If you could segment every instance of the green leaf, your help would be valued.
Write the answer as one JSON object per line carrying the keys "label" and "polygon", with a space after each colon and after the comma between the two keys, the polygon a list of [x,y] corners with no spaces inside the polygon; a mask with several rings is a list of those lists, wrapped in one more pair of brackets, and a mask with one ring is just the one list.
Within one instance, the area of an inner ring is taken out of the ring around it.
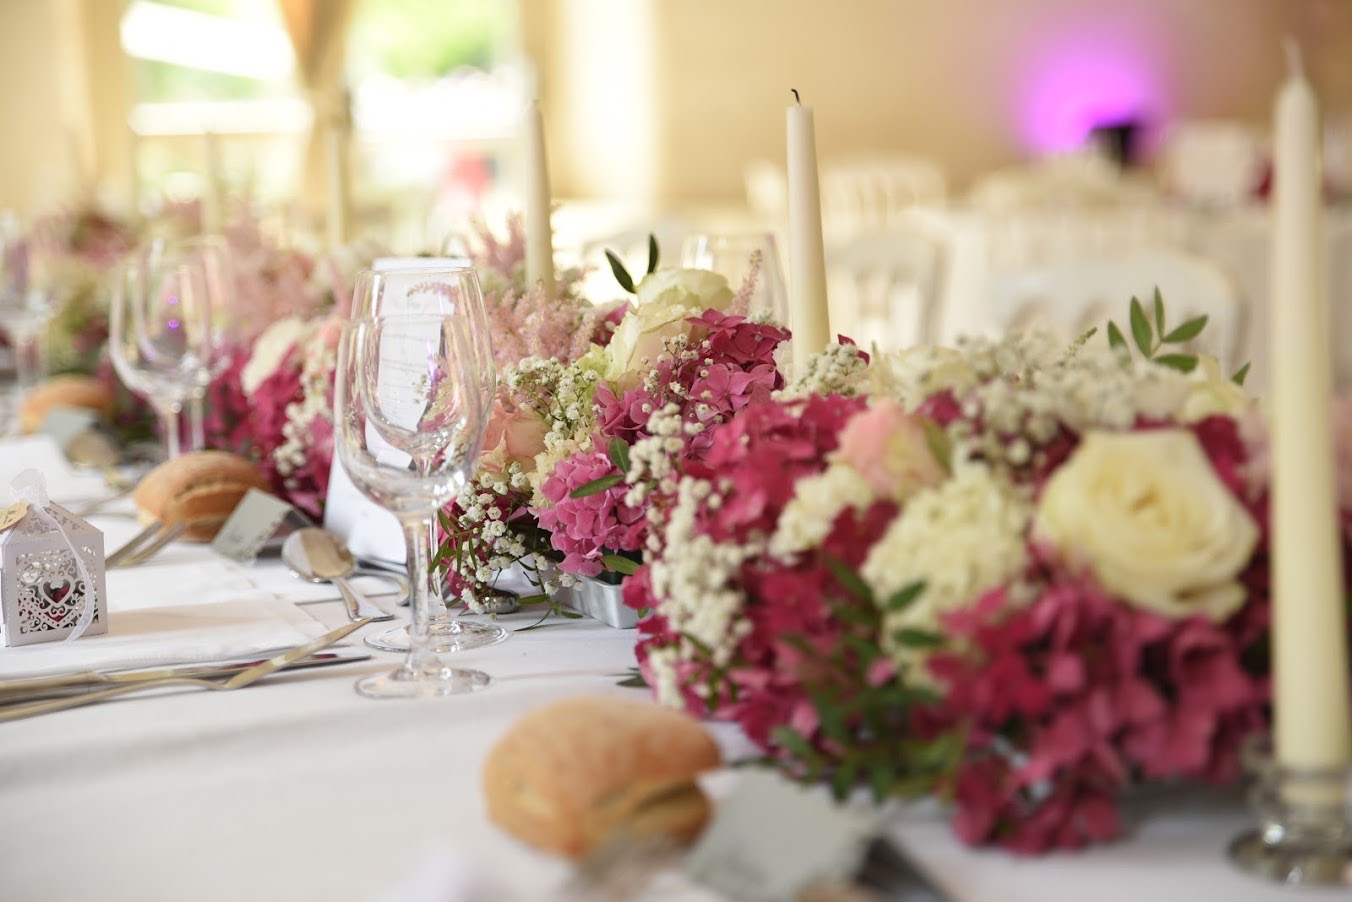
{"label": "green leaf", "polygon": [[873,599],[872,592],[855,571],[841,560],[832,557],[827,558],[826,562],[834,577],[852,596],[861,601],[871,604]]}
{"label": "green leaf", "polygon": [[657,241],[655,235],[650,233],[648,237],[648,256],[647,273],[650,274],[656,270],[659,260],[659,250]]}
{"label": "green leaf", "polygon": [[630,466],[629,446],[622,438],[614,437],[608,445],[608,457],[622,473],[628,473]]}
{"label": "green leaf", "polygon": [[1145,358],[1150,358],[1152,354],[1153,334],[1143,307],[1138,299],[1133,296],[1130,307],[1130,324],[1133,338],[1137,347]]}
{"label": "green leaf", "polygon": [[542,593],[540,594],[535,594],[519,597],[517,600],[518,605],[530,605],[544,603],[550,600],[548,595]]}
{"label": "green leaf", "polygon": [[1163,335],[1165,330],[1165,311],[1161,293],[1158,286],[1155,287],[1153,299],[1155,326],[1156,334]]}
{"label": "green leaf", "polygon": [[942,647],[945,643],[943,636],[930,631],[913,628],[903,628],[893,635],[897,643],[910,648],[929,649]]}
{"label": "green leaf", "polygon": [[893,773],[887,761],[884,759],[876,761],[873,765],[871,775],[871,786],[875,800],[880,803],[885,800],[890,794],[893,783]]}
{"label": "green leaf", "polygon": [[1122,332],[1115,322],[1110,321],[1108,325],[1108,336],[1110,347],[1116,350],[1125,350],[1129,351],[1129,346]]}
{"label": "green leaf", "polygon": [[1207,315],[1201,315],[1185,322],[1163,337],[1164,343],[1175,344],[1183,343],[1191,340],[1201,333],[1207,324],[1208,319]]}
{"label": "green leaf", "polygon": [[617,683],[618,686],[630,688],[647,688],[648,685],[638,668],[631,668],[623,680]]}
{"label": "green leaf", "polygon": [[832,776],[832,794],[837,801],[842,802],[846,800],[857,781],[860,764],[859,760],[854,758],[847,758]]}
{"label": "green leaf", "polygon": [[613,554],[602,555],[602,561],[603,565],[612,571],[626,575],[632,575],[641,567],[640,563],[624,556]]}
{"label": "green leaf", "polygon": [[1250,371],[1251,363],[1245,363],[1241,369],[1236,372],[1232,378],[1232,381],[1237,385],[1242,387]]}
{"label": "green leaf", "polygon": [[951,473],[952,469],[952,443],[946,431],[934,420],[925,417],[921,419],[921,424],[929,451],[940,464],[946,472]]}
{"label": "green leaf", "polygon": [[578,487],[570,494],[570,498],[577,499],[601,493],[623,482],[624,474],[611,474],[588,482]]}
{"label": "green leaf", "polygon": [[791,727],[778,727],[772,731],[771,737],[773,742],[797,757],[805,763],[815,763],[818,759],[818,755],[805,738]]}
{"label": "green leaf", "polygon": [[900,590],[886,601],[885,607],[888,611],[897,612],[905,610],[922,594],[927,584],[922,579],[913,583]]}
{"label": "green leaf", "polygon": [[1171,368],[1183,373],[1191,373],[1197,365],[1197,359],[1195,355],[1175,354],[1165,354],[1154,358],[1153,362],[1160,365]]}
{"label": "green leaf", "polygon": [[625,291],[632,294],[636,293],[632,278],[623,264],[617,256],[611,250],[606,250],[605,254],[616,280]]}

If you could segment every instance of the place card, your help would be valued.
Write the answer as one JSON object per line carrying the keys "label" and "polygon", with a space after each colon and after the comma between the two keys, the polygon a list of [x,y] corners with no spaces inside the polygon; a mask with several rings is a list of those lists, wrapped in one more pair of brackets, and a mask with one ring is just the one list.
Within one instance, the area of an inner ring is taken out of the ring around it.
{"label": "place card", "polygon": [[58,407],[51,410],[43,420],[40,429],[41,433],[51,436],[60,448],[64,451],[75,437],[96,428],[100,419],[98,413],[89,409],[70,407]]}
{"label": "place card", "polygon": [[355,485],[335,454],[332,461],[324,514],[324,527],[342,539],[355,556],[360,558],[401,567],[406,561],[406,545],[401,524],[394,514],[367,498]]}
{"label": "place card", "polygon": [[227,558],[243,563],[253,562],[263,546],[292,511],[291,505],[263,491],[251,488],[235,508],[211,544],[213,549]]}
{"label": "place card", "polygon": [[835,804],[825,792],[800,787],[769,771],[746,771],[730,796],[719,805],[713,820],[687,859],[686,870],[692,879],[732,899],[748,902],[767,902],[797,898],[802,891],[817,883],[850,883],[879,828],[875,818],[864,812]]}

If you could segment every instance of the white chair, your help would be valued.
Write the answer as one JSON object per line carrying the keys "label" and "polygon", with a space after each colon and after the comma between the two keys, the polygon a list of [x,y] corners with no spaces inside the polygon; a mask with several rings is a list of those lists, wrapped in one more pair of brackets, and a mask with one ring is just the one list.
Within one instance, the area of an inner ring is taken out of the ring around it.
{"label": "white chair", "polygon": [[1186,348],[1214,354],[1226,368],[1242,365],[1246,320],[1244,307],[1228,277],[1220,269],[1205,260],[1180,253],[1163,251],[1117,259],[1084,259],[1009,271],[993,276],[985,332],[998,334],[1032,328],[1046,328],[1070,340],[1097,326],[1099,330],[1098,340],[1106,340],[1106,323],[1112,319],[1129,336],[1128,312],[1130,297],[1140,298],[1153,322],[1152,297],[1157,287],[1164,298],[1170,328],[1196,316],[1206,314],[1209,322],[1202,336]]}
{"label": "white chair", "polygon": [[1194,120],[1177,124],[1167,133],[1161,155],[1161,170],[1164,183],[1172,193],[1188,201],[1202,206],[1223,207],[1239,206],[1252,198],[1262,179],[1268,155],[1258,134],[1244,123],[1221,120]]}
{"label": "white chair", "polygon": [[821,201],[824,228],[832,235],[842,237],[895,226],[901,214],[915,206],[941,206],[946,200],[946,179],[941,168],[930,160],[915,157],[886,155],[824,161],[821,167]]}
{"label": "white chair", "polygon": [[832,247],[826,255],[831,332],[847,335],[867,350],[875,343],[881,350],[896,350],[934,341],[940,316],[941,251],[934,241],[913,231],[891,230],[865,235]]}

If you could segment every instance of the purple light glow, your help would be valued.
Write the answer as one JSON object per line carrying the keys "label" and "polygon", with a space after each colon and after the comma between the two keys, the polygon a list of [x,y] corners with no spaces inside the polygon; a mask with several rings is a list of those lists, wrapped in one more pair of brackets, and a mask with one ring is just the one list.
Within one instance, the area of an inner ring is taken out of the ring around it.
{"label": "purple light glow", "polygon": [[1130,120],[1143,120],[1159,111],[1159,93],[1149,61],[1144,55],[1113,47],[1099,46],[1072,37],[1074,44],[1045,47],[1032,64],[1019,91],[1019,113],[1024,141],[1033,150],[1042,154],[1072,151],[1082,146],[1094,127]]}

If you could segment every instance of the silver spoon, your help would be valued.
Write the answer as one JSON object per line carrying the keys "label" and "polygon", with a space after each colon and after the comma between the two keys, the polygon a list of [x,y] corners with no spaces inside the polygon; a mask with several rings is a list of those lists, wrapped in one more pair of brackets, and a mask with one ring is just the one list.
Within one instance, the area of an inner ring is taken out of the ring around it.
{"label": "silver spoon", "polygon": [[319,527],[306,527],[287,535],[282,547],[282,558],[295,575],[313,582],[332,582],[338,590],[347,607],[348,615],[351,620],[368,619],[374,621],[392,620],[395,616],[381,610],[355,590],[346,579],[356,568],[356,562],[350,551],[338,537]]}

